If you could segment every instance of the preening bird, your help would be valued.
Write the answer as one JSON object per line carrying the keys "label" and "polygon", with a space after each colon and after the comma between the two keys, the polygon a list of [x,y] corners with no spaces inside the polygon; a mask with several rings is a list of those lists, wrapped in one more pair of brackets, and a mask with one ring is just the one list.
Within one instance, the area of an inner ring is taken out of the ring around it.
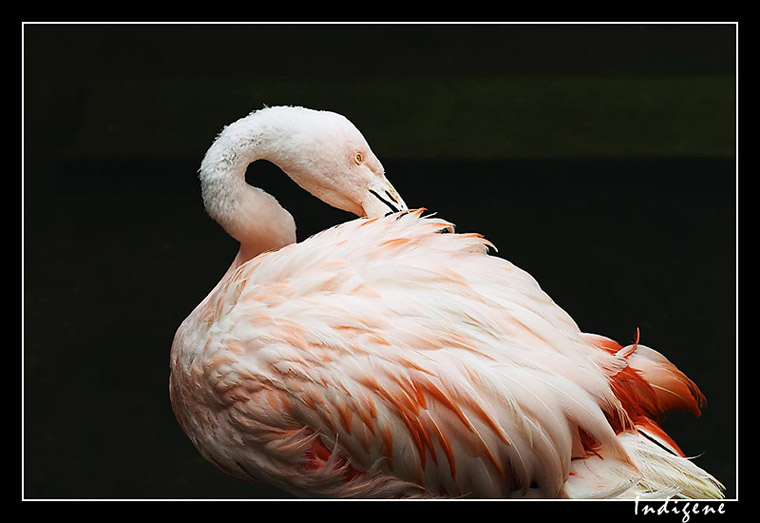
{"label": "preening bird", "polygon": [[[258,110],[224,128],[207,152],[198,171],[207,213],[241,244],[226,275],[178,328],[171,351],[170,397],[178,422],[203,456],[225,472],[243,480],[271,484],[303,497],[493,497],[602,498],[625,497],[722,498],[722,484],[691,461],[657,423],[663,413],[680,408],[699,414],[704,398],[697,386],[660,353],[637,342],[624,346],[604,336],[584,333],[527,272],[491,253],[491,244],[479,234],[456,234],[451,223],[408,207],[384,175],[384,169],[357,128],[339,114],[296,107],[274,107]],[[297,243],[293,217],[270,195],[244,181],[247,165],[261,158],[275,164],[305,190],[326,203],[359,216]]]}

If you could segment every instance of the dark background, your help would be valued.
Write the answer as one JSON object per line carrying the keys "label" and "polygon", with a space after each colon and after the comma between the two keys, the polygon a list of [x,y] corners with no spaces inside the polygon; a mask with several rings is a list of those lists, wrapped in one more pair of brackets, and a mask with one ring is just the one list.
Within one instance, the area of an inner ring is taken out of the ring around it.
{"label": "dark background", "polygon": [[[736,496],[737,235],[735,145],[735,25],[467,25],[404,24],[362,25],[121,25],[24,25],[23,314],[23,497],[28,498],[279,498],[288,494],[228,478],[201,458],[175,422],[168,399],[169,351],[176,327],[221,277],[236,253],[236,243],[203,213],[196,173],[202,156],[221,127],[263,105],[292,104],[332,110],[346,115],[360,128],[408,205],[423,206],[456,223],[459,231],[479,231],[498,246],[500,255],[529,271],[583,329],[630,343],[640,327],[641,342],[662,352],[699,384],[709,401],[700,420],[681,413],[670,416],[664,426],[690,456],[725,483],[729,499]],[[296,218],[300,239],[352,217],[312,199],[269,164],[251,165],[248,180],[274,194]]]}

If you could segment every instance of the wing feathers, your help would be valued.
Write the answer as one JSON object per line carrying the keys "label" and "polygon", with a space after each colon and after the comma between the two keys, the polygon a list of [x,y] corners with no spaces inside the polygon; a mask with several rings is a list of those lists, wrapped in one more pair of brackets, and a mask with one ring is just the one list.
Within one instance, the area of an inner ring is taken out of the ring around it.
{"label": "wing feathers", "polygon": [[[453,233],[453,225],[435,218],[422,218],[420,210],[373,220],[356,220],[323,232],[299,244],[262,255],[239,267],[190,318],[205,326],[177,343],[195,346],[202,337],[204,349],[186,360],[202,362],[195,379],[208,381],[212,395],[202,400],[216,409],[215,434],[202,444],[230,446],[214,451],[215,462],[227,463],[224,453],[243,455],[272,482],[296,482],[295,490],[356,495],[436,495],[559,496],[588,491],[592,476],[577,461],[591,456],[594,444],[603,448],[610,470],[627,470],[621,484],[609,480],[600,489],[615,492],[630,481],[630,463],[605,415],[621,407],[608,382],[631,364],[650,382],[658,405],[699,403],[695,388],[666,361],[641,345],[624,359],[613,354],[622,348],[610,339],[580,333],[573,320],[546,295],[531,276],[504,260],[485,255],[492,245],[477,234],[438,234],[443,230]],[[308,479],[294,477],[304,470],[319,474]],[[578,476],[566,492],[565,481],[572,472]],[[285,481],[282,470],[291,471]]]}

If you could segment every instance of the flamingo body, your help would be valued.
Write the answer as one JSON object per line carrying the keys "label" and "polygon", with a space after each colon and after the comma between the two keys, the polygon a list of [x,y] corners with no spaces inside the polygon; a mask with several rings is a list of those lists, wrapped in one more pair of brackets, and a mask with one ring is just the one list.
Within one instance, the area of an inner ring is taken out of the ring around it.
{"label": "flamingo body", "polygon": [[391,215],[357,219],[245,260],[239,257],[216,287],[179,327],[172,347],[170,395],[179,423],[202,454],[222,470],[245,481],[264,482],[306,497],[513,497],[592,498],[651,496],[720,497],[720,483],[689,460],[657,424],[660,414],[683,408],[698,413],[704,399],[698,388],[659,353],[638,343],[624,347],[605,337],[583,333],[569,315],[550,299],[530,275],[504,259],[489,254],[490,243],[478,234],[456,234],[449,222],[404,209]]}

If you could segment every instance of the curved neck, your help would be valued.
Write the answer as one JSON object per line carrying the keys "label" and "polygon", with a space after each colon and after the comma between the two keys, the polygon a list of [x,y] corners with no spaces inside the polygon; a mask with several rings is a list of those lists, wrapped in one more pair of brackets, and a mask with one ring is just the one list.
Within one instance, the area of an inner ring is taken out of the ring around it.
{"label": "curved neck", "polygon": [[245,173],[249,164],[260,159],[265,159],[277,164],[272,145],[277,141],[272,137],[273,129],[267,126],[254,113],[225,128],[205,155],[199,173],[204,205],[209,215],[223,227],[227,233],[240,242],[241,248],[234,265],[238,265],[268,250],[278,249],[296,241],[295,223],[291,215],[268,193],[245,182]]}

